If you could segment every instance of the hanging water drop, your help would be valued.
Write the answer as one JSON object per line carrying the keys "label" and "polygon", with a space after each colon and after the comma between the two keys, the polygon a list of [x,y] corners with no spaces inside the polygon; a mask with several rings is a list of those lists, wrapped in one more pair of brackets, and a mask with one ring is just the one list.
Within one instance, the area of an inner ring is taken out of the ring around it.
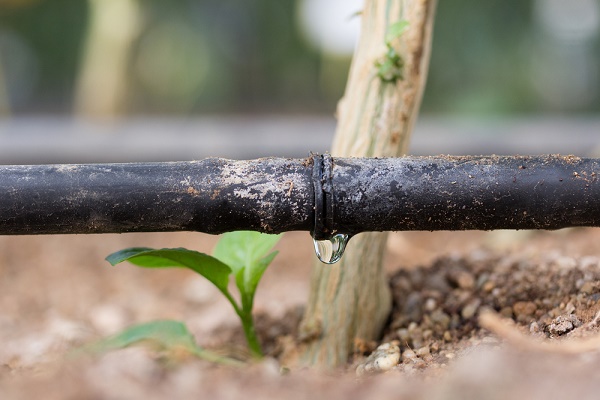
{"label": "hanging water drop", "polygon": [[319,240],[313,239],[314,246],[316,255],[320,261],[326,264],[334,264],[340,260],[346,247],[349,237],[347,234],[339,233],[326,240]]}

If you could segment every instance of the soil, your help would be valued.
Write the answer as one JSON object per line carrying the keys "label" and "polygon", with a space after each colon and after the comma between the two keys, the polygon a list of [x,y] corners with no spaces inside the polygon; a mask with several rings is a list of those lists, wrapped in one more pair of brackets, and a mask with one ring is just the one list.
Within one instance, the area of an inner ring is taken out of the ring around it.
{"label": "soil", "polygon": [[294,345],[314,259],[310,237],[305,233],[287,233],[278,246],[280,253],[259,286],[255,307],[259,334],[269,355],[264,361],[241,368],[219,366],[181,354],[166,354],[144,347],[132,347],[98,356],[73,356],[72,350],[133,324],[158,319],[184,320],[201,345],[244,358],[244,340],[234,313],[217,291],[201,278],[183,270],[144,270],[131,266],[110,267],[103,259],[107,254],[127,246],[184,247],[210,252],[217,238],[195,233],[0,237],[0,399],[42,398],[49,399],[269,398],[304,399],[398,398],[402,399],[597,398],[600,388],[600,261],[600,230],[579,228],[550,232],[517,231],[475,232],[415,232],[391,234],[386,265],[394,298],[394,309],[381,340],[373,343],[358,342],[349,364],[333,372],[288,366],[286,359]]}

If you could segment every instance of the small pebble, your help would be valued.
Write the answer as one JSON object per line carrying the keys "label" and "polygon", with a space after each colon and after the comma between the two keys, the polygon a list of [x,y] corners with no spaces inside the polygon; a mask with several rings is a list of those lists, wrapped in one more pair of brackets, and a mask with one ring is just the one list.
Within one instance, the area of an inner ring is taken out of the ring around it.
{"label": "small pebble", "polygon": [[535,303],[528,301],[518,301],[520,302],[516,302],[513,306],[513,311],[516,317],[518,318],[524,316],[532,316],[535,312],[537,309],[537,307]]}
{"label": "small pebble", "polygon": [[418,335],[420,336],[412,337],[412,347],[417,348],[419,348],[423,346],[424,345],[424,341],[422,335]]}
{"label": "small pebble", "polygon": [[419,320],[422,318],[422,314],[423,300],[422,295],[418,292],[411,292],[408,296],[403,307],[403,313],[411,320]]}
{"label": "small pebble", "polygon": [[546,328],[546,329],[550,334],[559,336],[565,334],[582,325],[582,322],[573,314],[563,314],[554,319]]}
{"label": "small pebble", "polygon": [[445,331],[443,335],[444,340],[447,342],[449,342],[453,340],[452,335],[449,331]]}
{"label": "small pebble", "polygon": [[495,283],[492,281],[488,281],[484,283],[482,287],[482,290],[487,293],[491,292],[495,287]]}
{"label": "small pebble", "polygon": [[364,362],[357,366],[356,371],[356,376],[361,376],[367,374],[373,374],[387,371],[398,365],[400,358],[400,351],[399,344],[396,340],[391,342],[380,345]]}
{"label": "small pebble", "polygon": [[405,360],[412,360],[416,358],[417,356],[415,352],[411,349],[406,349],[402,354],[402,359]]}
{"label": "small pebble", "polygon": [[432,322],[439,325],[444,329],[448,327],[450,323],[451,319],[450,316],[442,311],[441,309],[437,309],[431,313],[430,317]]}
{"label": "small pebble", "polygon": [[475,298],[465,305],[462,310],[461,313],[462,318],[465,320],[472,319],[470,318],[474,317],[481,303],[481,299]]}
{"label": "small pebble", "polygon": [[404,342],[409,342],[407,341],[411,338],[410,337],[408,329],[404,328],[403,328],[396,330],[396,333],[401,341]]}
{"label": "small pebble", "polygon": [[430,354],[430,347],[428,346],[424,346],[416,350],[416,355],[420,357],[423,357]]}
{"label": "small pebble", "polygon": [[540,328],[538,323],[535,321],[530,324],[529,329],[530,333],[536,333],[540,332]]}
{"label": "small pebble", "polygon": [[465,272],[459,274],[457,278],[457,282],[458,286],[462,289],[473,289],[475,285],[475,279],[474,277],[471,273]]}
{"label": "small pebble", "polygon": [[434,311],[437,306],[437,304],[436,300],[432,298],[428,298],[425,302],[424,307],[425,310],[429,312],[430,312]]}
{"label": "small pebble", "polygon": [[449,327],[453,329],[458,329],[461,325],[461,319],[458,314],[452,314]]}
{"label": "small pebble", "polygon": [[485,273],[482,273],[477,277],[476,286],[478,289],[482,289],[484,285],[488,282],[489,282],[490,276],[488,273],[484,272]]}
{"label": "small pebble", "polygon": [[593,293],[595,290],[595,284],[592,282],[591,282],[588,281],[582,284],[580,291],[583,293],[588,295]]}
{"label": "small pebble", "polygon": [[413,364],[415,368],[420,369],[425,369],[427,365],[426,361],[418,358],[414,360]]}

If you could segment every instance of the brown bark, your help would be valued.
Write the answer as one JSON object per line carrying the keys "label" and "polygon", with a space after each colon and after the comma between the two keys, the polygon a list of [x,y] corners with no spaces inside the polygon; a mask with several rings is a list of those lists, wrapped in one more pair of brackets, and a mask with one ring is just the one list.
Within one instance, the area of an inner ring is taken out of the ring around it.
{"label": "brown bark", "polygon": [[[406,152],[412,128],[417,116],[427,73],[431,41],[435,0],[366,0],[362,14],[361,37],[354,56],[345,95],[338,105],[338,124],[332,150],[332,156],[367,157],[400,156]],[[382,264],[387,237],[387,233],[364,233],[352,238],[341,261],[333,266],[318,264],[314,269],[310,296],[300,335],[307,338],[307,347],[303,354],[303,362],[323,367],[333,367],[345,363],[356,342],[374,340],[380,334],[391,307],[391,299]],[[380,67],[392,49],[400,56],[397,76],[382,76]],[[401,36],[390,38],[390,27],[402,20],[409,22],[407,29]]]}

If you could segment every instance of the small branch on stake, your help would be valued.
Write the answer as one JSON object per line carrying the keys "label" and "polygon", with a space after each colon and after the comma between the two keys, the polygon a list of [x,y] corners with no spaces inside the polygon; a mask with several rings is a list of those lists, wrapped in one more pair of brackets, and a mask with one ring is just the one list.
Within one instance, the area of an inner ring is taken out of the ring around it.
{"label": "small branch on stake", "polygon": [[[579,339],[569,339],[557,341],[543,341],[528,336],[519,331],[515,325],[506,320],[502,319],[497,313],[491,311],[481,312],[479,319],[479,325],[483,328],[490,331],[501,339],[514,346],[526,351],[550,352],[561,354],[578,354],[592,351],[596,351],[600,349],[600,335],[593,336]],[[597,327],[600,320],[600,312],[598,312],[593,320],[581,328]]]}

